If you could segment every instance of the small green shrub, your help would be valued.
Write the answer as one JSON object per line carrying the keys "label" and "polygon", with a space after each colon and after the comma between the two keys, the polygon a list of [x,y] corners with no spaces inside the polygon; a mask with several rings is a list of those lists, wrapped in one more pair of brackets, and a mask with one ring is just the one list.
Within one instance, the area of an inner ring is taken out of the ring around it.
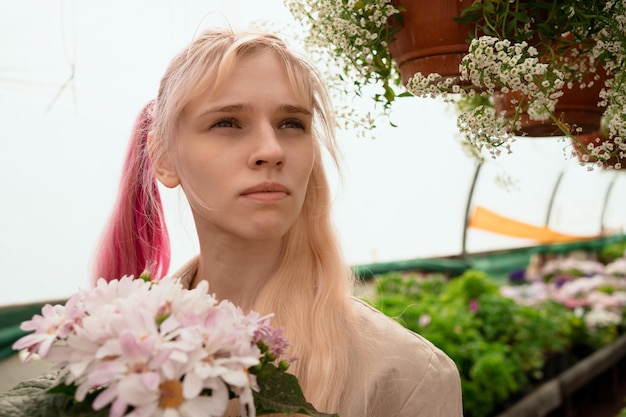
{"label": "small green shrub", "polygon": [[581,321],[569,310],[557,303],[548,301],[540,308],[521,305],[499,294],[499,285],[483,272],[468,269],[462,276],[449,280],[442,276],[404,276],[397,274],[387,274],[378,278],[376,296],[368,302],[409,329],[422,335],[449,355],[456,364],[461,375],[464,403],[464,416],[469,417],[489,417],[510,396],[520,391],[532,380],[540,379],[547,355],[564,351],[571,345],[573,336],[583,332]]}
{"label": "small green shrub", "polygon": [[623,258],[625,254],[626,248],[626,239],[621,241],[615,242],[606,246],[599,251],[598,258],[602,263],[607,264],[612,262],[619,258]]}

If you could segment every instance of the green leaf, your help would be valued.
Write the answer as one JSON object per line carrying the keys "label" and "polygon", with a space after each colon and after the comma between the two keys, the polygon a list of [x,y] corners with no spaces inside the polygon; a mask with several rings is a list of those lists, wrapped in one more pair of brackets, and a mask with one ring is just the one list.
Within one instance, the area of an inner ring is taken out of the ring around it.
{"label": "green leaf", "polygon": [[281,371],[272,364],[265,364],[263,369],[257,376],[257,382],[260,388],[259,392],[254,392],[254,400],[257,411],[257,415],[265,415],[275,413],[285,413],[289,415],[297,413],[314,417],[339,417],[338,414],[329,414],[320,412],[315,409],[312,404],[308,403],[305,398],[297,379],[294,375]]}
{"label": "green leaf", "polygon": [[100,410],[93,410],[91,404],[86,402],[82,402],[80,403],[75,403],[71,405],[58,416],[61,417],[106,417],[109,415],[110,409],[108,406]]}
{"label": "green leaf", "polygon": [[77,388],[75,384],[68,385],[64,383],[60,383],[60,384],[54,386],[47,390],[47,393],[52,394],[63,394],[72,397],[74,396]]}
{"label": "green leaf", "polygon": [[67,405],[59,414],[60,417],[105,417],[109,415],[110,407],[106,407],[103,409],[95,411],[92,407],[93,401],[101,391],[101,389],[93,391],[87,394],[84,402],[77,402],[73,400],[77,389],[77,385],[73,384],[68,385],[64,383],[61,383],[47,390],[47,394],[52,395],[61,395],[67,397]]}

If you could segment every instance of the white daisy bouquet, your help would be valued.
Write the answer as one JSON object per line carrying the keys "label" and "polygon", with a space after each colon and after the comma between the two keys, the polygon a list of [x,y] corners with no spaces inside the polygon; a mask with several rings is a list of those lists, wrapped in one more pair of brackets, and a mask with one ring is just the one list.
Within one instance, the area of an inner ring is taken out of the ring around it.
{"label": "white daisy bouquet", "polygon": [[285,372],[289,364],[277,359],[288,345],[281,330],[272,328],[269,323],[271,316],[260,317],[255,311],[247,314],[228,300],[219,302],[208,291],[208,285],[205,281],[192,290],[185,289],[177,280],[168,277],[152,282],[148,274],[143,274],[139,280],[129,276],[108,282],[101,278],[93,288],[76,293],[63,305],[44,305],[41,313],[22,323],[21,330],[32,332],[15,341],[14,349],[27,349],[28,356],[37,355],[50,361],[58,368],[58,378],[46,394],[36,396],[41,408],[46,407],[46,399],[63,397],[67,399],[58,415],[65,416],[93,415],[118,417],[165,416],[198,417],[223,416],[231,399],[238,399],[239,415],[250,417],[278,412],[289,414],[298,413],[313,416],[331,416],[317,411],[305,400],[296,377]]}

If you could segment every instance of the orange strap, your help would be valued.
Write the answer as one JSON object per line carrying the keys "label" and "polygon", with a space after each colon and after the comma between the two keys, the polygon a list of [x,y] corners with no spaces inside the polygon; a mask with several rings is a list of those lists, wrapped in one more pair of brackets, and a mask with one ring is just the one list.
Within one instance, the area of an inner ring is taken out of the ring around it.
{"label": "orange strap", "polygon": [[478,206],[469,221],[468,227],[499,234],[513,237],[533,240],[541,244],[558,243],[570,242],[596,238],[599,236],[581,236],[565,234],[554,231],[545,226],[541,227],[520,221],[500,215],[484,207]]}

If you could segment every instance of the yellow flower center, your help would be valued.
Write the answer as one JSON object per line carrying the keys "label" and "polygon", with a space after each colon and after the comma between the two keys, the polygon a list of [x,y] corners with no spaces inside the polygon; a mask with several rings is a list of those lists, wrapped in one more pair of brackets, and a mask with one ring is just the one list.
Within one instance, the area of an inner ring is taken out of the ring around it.
{"label": "yellow flower center", "polygon": [[172,380],[168,380],[161,383],[159,387],[160,390],[159,407],[163,409],[168,408],[177,408],[184,402],[184,398],[182,394],[182,385],[180,381]]}

